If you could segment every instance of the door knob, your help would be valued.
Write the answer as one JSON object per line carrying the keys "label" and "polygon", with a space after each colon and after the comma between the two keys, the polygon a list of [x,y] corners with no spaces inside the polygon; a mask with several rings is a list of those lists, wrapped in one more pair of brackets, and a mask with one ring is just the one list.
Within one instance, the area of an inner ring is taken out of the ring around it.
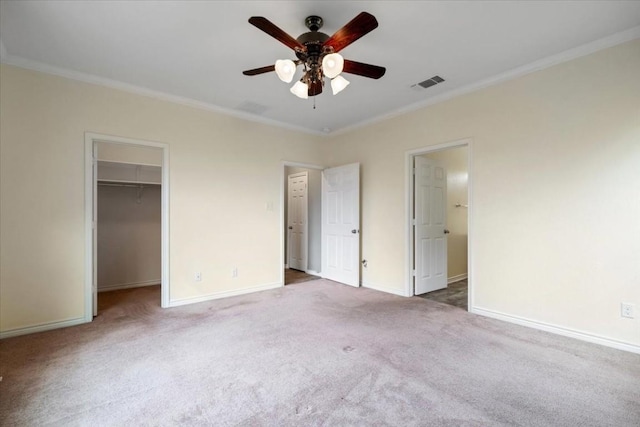
{"label": "door knob", "polygon": [[444,232],[444,234],[450,234],[450,231],[447,229],[445,229]]}
{"label": "door knob", "polygon": [[351,230],[352,235],[353,234],[356,234],[360,231],[356,229],[352,229],[354,230]]}
{"label": "door knob", "polygon": [[289,226],[288,229],[291,230],[294,228],[291,226]]}

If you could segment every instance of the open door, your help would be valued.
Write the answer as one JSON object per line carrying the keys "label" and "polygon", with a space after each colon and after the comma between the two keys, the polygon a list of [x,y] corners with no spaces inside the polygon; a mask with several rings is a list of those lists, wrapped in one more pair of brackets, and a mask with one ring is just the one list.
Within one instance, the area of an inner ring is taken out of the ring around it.
{"label": "open door", "polygon": [[360,268],[359,261],[360,257],[359,192],[359,163],[347,165],[323,170],[322,177],[322,277],[355,287],[360,286]]}
{"label": "open door", "polygon": [[288,175],[288,205],[287,220],[288,242],[288,264],[289,268],[307,272],[308,266],[308,172],[302,172],[300,173]]}
{"label": "open door", "polygon": [[445,168],[435,160],[415,155],[414,160],[414,271],[415,296],[447,287],[447,245],[446,214],[447,176]]}

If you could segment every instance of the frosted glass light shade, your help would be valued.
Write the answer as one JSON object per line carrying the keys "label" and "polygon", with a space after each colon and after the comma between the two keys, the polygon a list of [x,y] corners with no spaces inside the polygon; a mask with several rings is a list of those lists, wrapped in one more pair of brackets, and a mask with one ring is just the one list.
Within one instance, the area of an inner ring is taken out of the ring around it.
{"label": "frosted glass light shade", "polygon": [[275,69],[276,73],[282,82],[289,83],[292,81],[296,68],[295,64],[292,60],[286,59],[284,60],[277,60],[275,64]]}
{"label": "frosted glass light shade", "polygon": [[335,78],[337,76],[342,72],[344,64],[344,60],[342,56],[338,53],[335,53],[324,56],[322,62],[322,66],[323,74],[331,79]]}
{"label": "frosted glass light shade", "polygon": [[345,78],[341,76],[337,76],[331,80],[331,86],[333,95],[335,95],[340,92],[347,87],[350,83],[350,82],[345,79]]}
{"label": "frosted glass light shade", "polygon": [[302,81],[298,81],[290,90],[293,94],[299,97],[299,98],[306,99],[308,98],[308,88],[307,84],[303,83]]}

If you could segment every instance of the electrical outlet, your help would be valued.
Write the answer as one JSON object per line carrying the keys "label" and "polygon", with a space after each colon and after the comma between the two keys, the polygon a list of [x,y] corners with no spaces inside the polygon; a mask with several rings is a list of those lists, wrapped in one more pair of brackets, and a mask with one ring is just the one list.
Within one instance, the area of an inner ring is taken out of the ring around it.
{"label": "electrical outlet", "polygon": [[201,272],[196,272],[194,275],[194,280],[197,281],[201,281],[202,279],[202,277]]}
{"label": "electrical outlet", "polygon": [[631,319],[635,318],[635,307],[633,304],[627,303],[621,303],[621,316],[627,318],[631,318]]}
{"label": "electrical outlet", "polygon": [[238,269],[237,267],[232,270],[232,277],[234,278],[238,277]]}

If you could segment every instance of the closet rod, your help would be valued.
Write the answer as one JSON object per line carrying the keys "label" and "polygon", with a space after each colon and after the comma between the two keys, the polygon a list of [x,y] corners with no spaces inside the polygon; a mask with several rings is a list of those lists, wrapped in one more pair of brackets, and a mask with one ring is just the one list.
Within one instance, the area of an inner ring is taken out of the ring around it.
{"label": "closet rod", "polygon": [[137,184],[115,183],[99,182],[98,185],[101,186],[121,187],[136,188],[144,188],[144,187],[160,185],[161,184]]}

